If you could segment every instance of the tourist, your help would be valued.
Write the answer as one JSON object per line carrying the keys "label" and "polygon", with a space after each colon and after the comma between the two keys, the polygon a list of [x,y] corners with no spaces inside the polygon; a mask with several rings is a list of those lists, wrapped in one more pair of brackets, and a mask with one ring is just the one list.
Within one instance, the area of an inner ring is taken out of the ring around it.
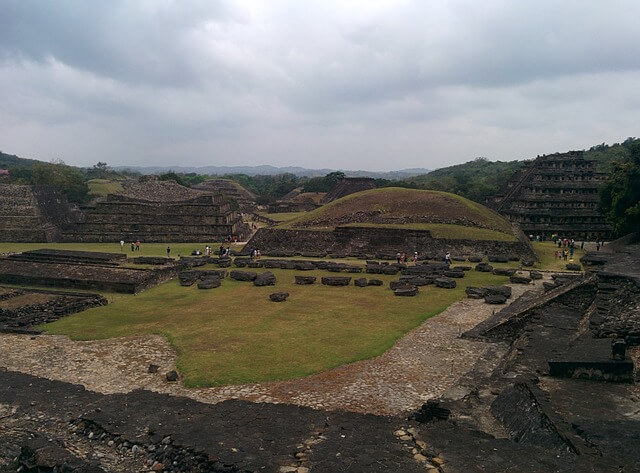
{"label": "tourist", "polygon": [[234,241],[234,244],[237,244],[238,240],[238,239],[237,235],[233,237]]}
{"label": "tourist", "polygon": [[123,250],[124,244],[125,244],[124,240],[120,240],[120,246],[122,252]]}
{"label": "tourist", "polygon": [[566,249],[562,251],[563,260],[565,260],[566,261],[568,256],[568,252]]}
{"label": "tourist", "polygon": [[554,253],[554,258],[556,261],[559,257],[559,253],[557,249]]}
{"label": "tourist", "polygon": [[224,254],[225,250],[224,251],[224,247],[221,243],[219,250],[219,255],[221,258]]}
{"label": "tourist", "polygon": [[261,257],[261,253],[259,249],[256,249],[256,259],[259,260],[260,260]]}
{"label": "tourist", "polygon": [[445,256],[445,263],[449,265],[451,264],[451,259],[450,252],[447,252]]}
{"label": "tourist", "polygon": [[170,258],[170,254],[171,250],[170,246],[167,246],[166,252],[167,254],[167,258]]}
{"label": "tourist", "polygon": [[596,250],[599,251],[600,249],[600,241],[598,240],[596,240]]}
{"label": "tourist", "polygon": [[404,252],[402,252],[400,260],[400,261],[403,265],[406,261],[406,253]]}
{"label": "tourist", "polygon": [[413,259],[414,265],[417,265],[418,261],[418,252],[414,252],[414,253]]}
{"label": "tourist", "polygon": [[396,257],[397,262],[399,265],[401,258],[401,253],[399,252],[397,252]]}
{"label": "tourist", "polygon": [[131,251],[134,252],[135,250],[135,244],[133,241],[131,244]]}
{"label": "tourist", "polygon": [[572,245],[569,250],[570,258],[573,259],[574,251],[574,246]]}
{"label": "tourist", "polygon": [[584,239],[581,243],[580,248],[582,251],[584,248],[584,243],[585,245]]}
{"label": "tourist", "polygon": [[135,249],[136,251],[140,251],[140,247],[141,243],[138,239],[135,243]]}

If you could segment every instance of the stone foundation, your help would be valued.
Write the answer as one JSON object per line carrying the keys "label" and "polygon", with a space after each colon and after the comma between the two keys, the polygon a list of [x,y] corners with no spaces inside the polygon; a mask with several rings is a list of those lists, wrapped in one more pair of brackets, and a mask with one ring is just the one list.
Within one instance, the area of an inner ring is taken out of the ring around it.
{"label": "stone foundation", "polygon": [[433,238],[429,230],[408,230],[389,228],[351,227],[336,227],[335,231],[296,230],[263,228],[258,231],[245,247],[246,254],[253,248],[259,249],[265,255],[284,252],[295,253],[321,252],[339,255],[361,256],[368,255],[387,255],[393,258],[398,251],[403,251],[410,255],[417,251],[422,259],[428,258],[441,259],[448,252],[457,255],[492,255],[497,254],[530,259],[536,259],[535,253],[526,239],[515,241],[502,241],[443,239]]}

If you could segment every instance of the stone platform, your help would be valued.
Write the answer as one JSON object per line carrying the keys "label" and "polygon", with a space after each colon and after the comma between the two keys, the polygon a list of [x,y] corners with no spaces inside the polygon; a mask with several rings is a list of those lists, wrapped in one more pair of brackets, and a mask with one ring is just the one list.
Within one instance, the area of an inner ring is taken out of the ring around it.
{"label": "stone platform", "polygon": [[145,289],[177,275],[180,265],[176,264],[163,265],[152,269],[133,268],[117,266],[126,261],[126,255],[118,253],[99,253],[59,250],[36,250],[13,255],[0,260],[0,283],[33,286],[47,286],[65,288],[84,289],[135,294]]}

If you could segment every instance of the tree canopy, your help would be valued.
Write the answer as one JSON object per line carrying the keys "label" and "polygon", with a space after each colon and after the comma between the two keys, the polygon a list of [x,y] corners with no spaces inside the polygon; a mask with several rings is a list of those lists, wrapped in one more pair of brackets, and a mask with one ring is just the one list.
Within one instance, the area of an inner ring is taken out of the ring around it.
{"label": "tree canopy", "polygon": [[613,162],[608,178],[600,193],[600,209],[613,226],[616,235],[621,236],[629,233],[640,232],[640,140],[635,140],[626,147],[628,154],[626,158]]}

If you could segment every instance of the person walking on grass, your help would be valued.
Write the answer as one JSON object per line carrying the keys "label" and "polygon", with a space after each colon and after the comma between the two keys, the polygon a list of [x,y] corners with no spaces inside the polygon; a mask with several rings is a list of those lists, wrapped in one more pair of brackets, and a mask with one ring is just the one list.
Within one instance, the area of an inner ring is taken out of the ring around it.
{"label": "person walking on grass", "polygon": [[125,244],[124,240],[120,240],[120,246],[122,252],[123,250],[124,244]]}
{"label": "person walking on grass", "polygon": [[170,246],[167,246],[166,252],[167,254],[167,258],[170,258],[171,249]]}

